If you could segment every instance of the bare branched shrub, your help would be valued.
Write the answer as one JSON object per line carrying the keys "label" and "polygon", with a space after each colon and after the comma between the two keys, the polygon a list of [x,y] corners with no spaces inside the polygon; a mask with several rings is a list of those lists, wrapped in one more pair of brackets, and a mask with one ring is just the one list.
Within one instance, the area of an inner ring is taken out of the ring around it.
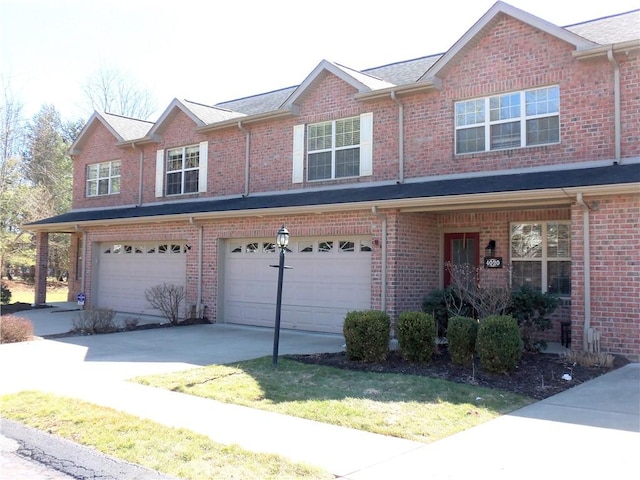
{"label": "bare branched shrub", "polygon": [[135,329],[138,325],[140,321],[140,319],[135,317],[126,317],[123,322],[125,327],[125,328],[130,330]]}
{"label": "bare branched shrub", "polygon": [[449,262],[445,265],[450,274],[451,280],[451,285],[463,303],[470,304],[478,318],[482,319],[492,315],[501,315],[506,312],[511,302],[511,290],[506,273],[496,279],[491,283],[480,275],[479,269],[468,264],[463,264],[455,265]]}
{"label": "bare branched shrub", "polygon": [[34,331],[32,322],[25,318],[12,315],[0,316],[0,343],[14,343],[32,340]]}
{"label": "bare branched shrub", "polygon": [[577,364],[583,367],[602,367],[609,368],[613,367],[615,357],[613,355],[606,353],[599,353],[583,351],[575,351],[571,350],[566,352],[566,357],[568,361],[574,364]]}
{"label": "bare branched shrub", "polygon": [[165,317],[174,325],[179,322],[179,318],[180,306],[185,297],[185,292],[184,287],[166,283],[163,283],[150,288],[145,291],[145,298],[151,307],[161,311]]}
{"label": "bare branched shrub", "polygon": [[115,311],[105,308],[89,308],[81,311],[73,320],[73,327],[74,331],[86,334],[99,334],[115,332],[118,328],[114,321]]}

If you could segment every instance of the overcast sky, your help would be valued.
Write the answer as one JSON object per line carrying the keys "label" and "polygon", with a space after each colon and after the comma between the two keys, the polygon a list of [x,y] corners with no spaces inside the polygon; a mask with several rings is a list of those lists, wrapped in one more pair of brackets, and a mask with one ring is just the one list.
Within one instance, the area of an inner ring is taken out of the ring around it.
{"label": "overcast sky", "polygon": [[[494,4],[494,0],[451,0],[440,2],[425,0],[325,0],[318,2],[295,0],[257,0],[229,1],[181,0],[176,2],[152,0],[0,0],[0,72],[3,88],[8,87],[24,105],[24,113],[30,117],[45,103],[53,104],[65,119],[88,118],[80,85],[100,68],[114,68],[135,79],[141,87],[152,92],[158,103],[158,111],[150,120],[155,120],[174,98],[183,98],[207,105],[300,84],[323,58],[358,70],[447,51]],[[639,0],[590,1],[578,0],[509,0],[510,4],[560,26],[564,26],[631,10],[640,7]]]}

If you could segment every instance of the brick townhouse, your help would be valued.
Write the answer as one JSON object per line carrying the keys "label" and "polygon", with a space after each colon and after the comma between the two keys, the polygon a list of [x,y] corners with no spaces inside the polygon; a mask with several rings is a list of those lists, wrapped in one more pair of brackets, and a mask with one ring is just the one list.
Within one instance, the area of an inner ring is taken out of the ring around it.
{"label": "brick townhouse", "polygon": [[[150,286],[165,282],[186,287],[185,309],[214,321],[263,326],[273,326],[277,283],[275,233],[284,224],[290,232],[282,304],[282,328],[339,333],[347,310],[384,309],[395,319],[402,311],[419,309],[426,294],[450,282],[445,263],[477,265],[484,281],[509,281],[514,288],[526,284],[563,298],[550,338],[560,340],[558,320],[571,320],[572,347],[618,353],[638,361],[640,355],[640,130],[639,9],[562,28],[503,2],[497,2],[447,52],[360,71],[324,60],[297,86],[213,105],[175,99],[154,123],[95,111],[72,146],[74,184],[72,211],[28,225],[36,233],[38,253],[36,303],[46,302],[45,276],[49,232],[65,232],[71,234],[70,300],[83,291],[88,305],[137,314],[153,314],[143,294]],[[486,269],[484,258],[500,258],[494,262]]]}

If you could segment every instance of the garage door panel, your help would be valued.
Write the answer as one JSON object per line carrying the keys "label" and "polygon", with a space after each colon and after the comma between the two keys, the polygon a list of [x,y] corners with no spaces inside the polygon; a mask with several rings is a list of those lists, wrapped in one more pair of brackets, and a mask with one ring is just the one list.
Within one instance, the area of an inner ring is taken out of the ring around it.
{"label": "garage door panel", "polygon": [[[349,310],[370,309],[371,287],[371,251],[358,248],[351,252],[343,252],[336,249],[330,252],[320,252],[317,247],[320,243],[331,239],[324,238],[306,239],[290,243],[289,247],[292,251],[286,255],[285,265],[292,267],[284,272],[281,320],[281,327],[326,332],[341,333],[344,317]],[[234,239],[227,243],[237,250],[231,254],[231,248],[227,248],[223,286],[224,304],[224,321],[263,326],[273,326],[275,322],[275,310],[277,290],[278,269],[269,267],[279,263],[278,253],[252,252],[240,251],[237,246],[251,244],[262,245],[268,241],[264,239]],[[354,245],[370,244],[370,237],[353,238]],[[301,252],[302,247],[313,247],[313,252]],[[334,239],[334,245],[339,245],[339,241]]]}
{"label": "garage door panel", "polygon": [[159,310],[152,309],[146,300],[145,295],[146,290],[161,283],[170,283],[184,287],[186,283],[186,257],[184,245],[174,241],[165,243],[108,244],[100,244],[97,279],[97,292],[94,301],[97,306],[123,312],[150,315],[163,315]]}

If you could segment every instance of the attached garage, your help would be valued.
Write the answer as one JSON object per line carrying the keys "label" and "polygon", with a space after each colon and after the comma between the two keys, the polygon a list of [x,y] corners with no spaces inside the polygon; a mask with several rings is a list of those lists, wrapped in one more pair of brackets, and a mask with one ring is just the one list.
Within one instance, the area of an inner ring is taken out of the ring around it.
{"label": "attached garage", "polygon": [[[371,305],[371,237],[344,236],[340,237],[301,238],[290,241],[284,264],[290,267],[284,274],[281,319],[281,328],[333,333],[341,333],[345,314],[351,310],[369,309]],[[278,269],[269,266],[278,264],[279,253],[272,239],[232,239],[226,241],[221,291],[223,308],[222,315],[225,322],[259,326],[274,326],[277,289]]]}
{"label": "attached garage", "polygon": [[150,315],[162,315],[159,311],[151,308],[145,299],[145,291],[149,288],[162,283],[169,283],[184,287],[186,283],[186,246],[184,242],[171,241],[169,242],[142,242],[104,243],[99,245],[99,249],[96,279],[97,285],[96,293],[97,297],[93,299],[93,304],[104,308],[108,308],[121,312]]}

